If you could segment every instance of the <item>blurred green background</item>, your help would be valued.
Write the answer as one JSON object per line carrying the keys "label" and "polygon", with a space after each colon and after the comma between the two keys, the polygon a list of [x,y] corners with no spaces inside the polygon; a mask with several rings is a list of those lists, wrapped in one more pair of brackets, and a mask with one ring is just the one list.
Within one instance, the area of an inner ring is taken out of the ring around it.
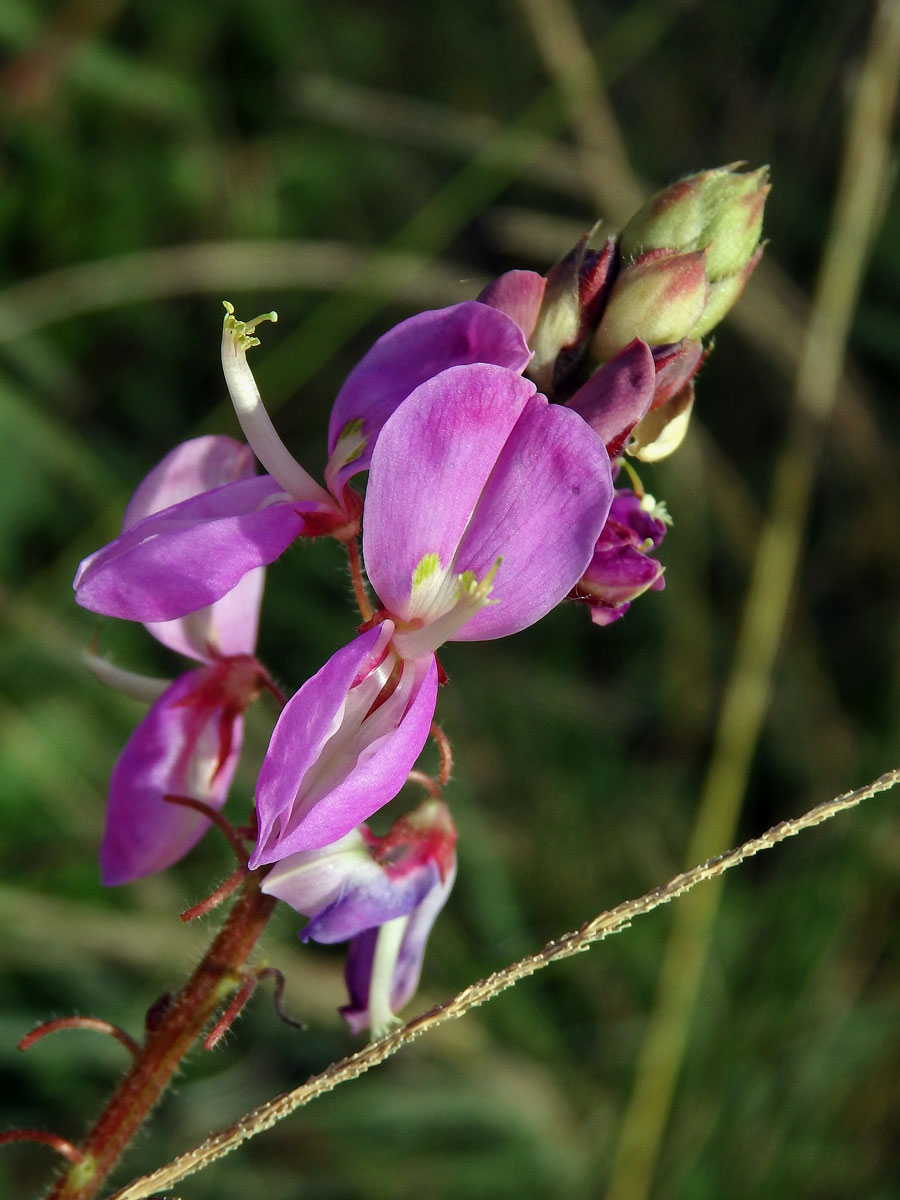
{"label": "blurred green background", "polygon": [[[228,848],[213,836],[167,874],[111,893],[100,889],[95,861],[110,769],[142,709],[95,684],[78,662],[92,636],[119,665],[160,675],[181,669],[142,629],[94,619],[70,600],[77,561],[116,533],[124,503],[141,477],[175,442],[204,429],[236,433],[217,362],[223,297],[242,315],[278,308],[253,363],[284,438],[308,468],[322,469],[328,408],[342,378],[376,335],[407,314],[475,295],[484,280],[514,264],[545,270],[598,215],[616,228],[645,194],[687,172],[739,159],[772,165],[766,259],[703,369],[689,440],[674,459],[642,473],[648,490],[666,499],[676,522],[663,548],[668,586],[604,631],[571,606],[504,643],[447,647],[440,715],[458,757],[448,796],[461,832],[459,883],[432,939],[417,1007],[423,1008],[611,905],[667,880],[683,865],[775,462],[787,427],[801,332],[834,198],[844,121],[871,23],[872,6],[845,0],[711,0],[382,2],[291,0],[179,5],[169,0],[5,0],[0,7],[0,590],[0,964],[1,1127],[42,1126],[77,1140],[125,1065],[123,1048],[87,1032],[60,1033],[21,1055],[14,1043],[41,1019],[75,1013],[102,1016],[138,1033],[148,1004],[184,979],[210,934],[177,918],[230,870]],[[650,1192],[658,1197],[900,1197],[895,1135],[900,1121],[900,826],[888,795],[729,875]],[[302,1112],[174,1191],[186,1200],[566,1197],[605,1196],[672,916],[668,909],[582,957],[551,968]],[[848,370],[820,462],[801,574],[738,829],[746,837],[874,776],[900,760],[898,662],[900,211],[891,195],[852,325]],[[121,1184],[356,1047],[339,1018],[341,949],[300,948],[293,913],[276,918],[264,952],[288,973],[287,1008],[309,1022],[305,1033],[281,1025],[262,990],[222,1048],[195,1056],[116,1175]],[[298,546],[269,572],[260,654],[288,690],[300,685],[353,631],[348,584],[338,547]],[[0,1153],[0,1196],[36,1196],[54,1167],[49,1150],[21,1145]],[[259,707],[229,811],[242,818],[275,710]]]}

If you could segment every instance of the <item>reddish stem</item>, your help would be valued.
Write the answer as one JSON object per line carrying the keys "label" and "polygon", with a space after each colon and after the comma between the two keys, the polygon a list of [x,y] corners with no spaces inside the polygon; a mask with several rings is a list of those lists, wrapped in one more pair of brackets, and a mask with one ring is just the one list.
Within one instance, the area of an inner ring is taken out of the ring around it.
{"label": "reddish stem", "polygon": [[243,968],[274,907],[275,899],[260,892],[258,876],[250,875],[226,921],[200,965],[148,1036],[138,1058],[81,1146],[81,1160],[62,1176],[47,1195],[47,1200],[89,1200],[96,1195],[102,1183],[159,1098],[184,1057],[224,999],[243,983]]}
{"label": "reddish stem", "polygon": [[413,769],[408,773],[408,782],[420,784],[424,788],[433,799],[441,799],[441,788],[437,781],[431,776],[424,772]]}
{"label": "reddish stem", "polygon": [[433,721],[430,728],[430,733],[436,744],[440,754],[441,766],[437,781],[443,786],[447,784],[451,775],[453,763],[452,749],[448,737],[438,723]]}
{"label": "reddish stem", "polygon": [[45,1036],[61,1030],[74,1029],[86,1029],[107,1034],[122,1044],[136,1057],[141,1053],[141,1046],[123,1029],[107,1021],[97,1018],[78,1016],[55,1019],[42,1024],[21,1039],[18,1044],[18,1049],[25,1051]]}
{"label": "reddish stem", "polygon": [[258,977],[255,973],[251,972],[244,980],[226,1010],[218,1020],[203,1042],[204,1049],[210,1052],[227,1032],[250,998],[256,986]]}
{"label": "reddish stem", "polygon": [[240,863],[245,864],[248,858],[247,852],[239,833],[224,815],[207,803],[192,797],[173,794],[165,794],[163,798],[166,803],[191,809],[200,813],[209,819],[225,836]]}
{"label": "reddish stem", "polygon": [[364,581],[358,543],[356,537],[345,542],[347,550],[352,584],[357,605],[364,622],[371,620],[374,612]]}
{"label": "reddish stem", "polygon": [[82,1154],[76,1147],[58,1135],[46,1131],[34,1129],[18,1129],[0,1133],[0,1145],[17,1141],[32,1141],[45,1144],[54,1149],[74,1164],[79,1164],[82,1160]]}
{"label": "reddish stem", "polygon": [[185,910],[181,914],[181,920],[186,923],[198,917],[205,915],[223,903],[241,884],[247,876],[247,871],[245,867],[240,867],[211,893],[203,900]]}

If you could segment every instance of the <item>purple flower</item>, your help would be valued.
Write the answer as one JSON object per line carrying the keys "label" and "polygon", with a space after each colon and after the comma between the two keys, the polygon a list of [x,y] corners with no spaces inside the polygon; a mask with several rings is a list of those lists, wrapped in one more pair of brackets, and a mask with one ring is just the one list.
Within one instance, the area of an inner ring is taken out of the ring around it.
{"label": "purple flower", "polygon": [[658,547],[664,537],[669,519],[663,505],[658,505],[650,494],[639,496],[629,490],[623,489],[616,492],[607,522],[600,536],[588,567],[573,593],[574,598],[585,602],[589,605],[593,622],[604,627],[625,614],[633,600],[647,590],[661,590],[664,586],[663,567],[657,560],[649,556],[647,551]]}
{"label": "purple flower", "polygon": [[210,827],[209,818],[199,812],[165,801],[167,795],[191,797],[218,811],[224,804],[240,752],[243,726],[242,713],[270,683],[266,672],[250,654],[225,657],[179,676],[150,709],[131,736],[113,770],[100,857],[102,882],[108,886],[126,883],[168,867],[185,855]]}
{"label": "purple flower", "polygon": [[260,321],[277,319],[273,312],[246,323],[237,321],[229,304],[223,330],[222,364],[229,391],[248,443],[268,474],[256,478],[251,465],[233,479],[217,480],[132,524],[123,535],[82,562],[75,579],[76,598],[84,607],[108,615],[148,622],[169,621],[218,601],[252,569],[273,562],[298,537],[332,536],[344,540],[358,533],[361,501],[347,480],[368,466],[379,431],[397,405],[422,381],[456,363],[492,362],[520,372],[531,356],[520,330],[509,317],[473,301],[410,318],[380,338],[347,379],[335,402],[329,433],[330,458],[325,475],[330,491],[320,486],[291,455],[276,432],[262,402],[246,356],[259,340],[253,335]]}
{"label": "purple flower", "polygon": [[418,387],[385,423],[373,452],[365,508],[363,546],[367,575],[382,604],[381,622],[336,654],[295,696],[281,715],[259,778],[257,801],[260,835],[250,866],[277,861],[292,852],[321,848],[344,835],[396,795],[427,738],[436,698],[437,674],[434,652],[446,640],[486,640],[524,630],[560,602],[584,574],[609,511],[613,491],[609,461],[602,443],[576,413],[549,403],[531,384],[510,370],[482,364],[451,368]]}
{"label": "purple flower", "polygon": [[437,670],[433,656],[413,661],[401,661],[389,645],[395,625],[387,619],[338,651],[288,702],[275,728],[257,783],[258,842],[250,861],[251,868],[276,861],[296,851],[323,847],[338,839],[394,796],[402,787],[427,738],[436,702]]}
{"label": "purple flower", "polygon": [[379,338],[353,369],[338,394],[331,413],[328,438],[329,460],[324,477],[336,495],[353,475],[368,468],[379,432],[400,403],[423,383],[451,367],[479,363],[495,364],[520,373],[532,358],[525,337],[514,318],[476,301],[467,301],[443,309],[424,312],[403,321]]}
{"label": "purple flower", "polygon": [[[148,623],[147,628],[161,643],[202,664],[177,678],[157,699],[130,738],[113,771],[100,859],[103,882],[109,885],[125,883],[171,865],[191,849],[210,824],[202,813],[166,802],[165,795],[189,796],[217,810],[223,806],[241,749],[243,710],[272,682],[252,653],[255,645],[264,571],[258,568],[246,574],[234,589],[214,604],[175,621]],[[248,449],[227,437],[203,437],[176,447],[141,483],[126,510],[124,531],[145,520],[155,509],[186,500],[196,491],[244,477],[254,467]],[[100,667],[98,672],[115,684],[117,674]]]}
{"label": "purple flower", "polygon": [[410,1000],[417,987],[428,934],[451,889],[456,871],[456,832],[445,804],[431,799],[394,823],[387,835],[378,838],[363,824],[324,849],[296,853],[280,861],[266,876],[261,890],[282,900],[311,919],[299,936],[304,941],[315,940],[325,944],[350,941],[346,972],[350,1003],[341,1010],[356,1033],[370,1026],[376,1039],[397,1022],[393,1014]]}

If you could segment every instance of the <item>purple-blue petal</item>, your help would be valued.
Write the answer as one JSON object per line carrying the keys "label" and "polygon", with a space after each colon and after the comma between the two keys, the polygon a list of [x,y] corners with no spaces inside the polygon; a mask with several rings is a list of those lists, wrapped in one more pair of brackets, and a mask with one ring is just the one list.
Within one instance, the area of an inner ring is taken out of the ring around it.
{"label": "purple-blue petal", "polygon": [[[432,928],[452,889],[455,877],[455,865],[443,881],[438,878],[435,885],[412,912],[402,940],[392,979],[390,1001],[392,1011],[396,1012],[408,1003],[418,987],[427,940]],[[372,969],[378,930],[370,929],[352,939],[349,946],[344,975],[351,1002],[340,1010],[355,1034],[364,1031],[369,1025],[369,998]]]}
{"label": "purple-blue petal", "polygon": [[407,875],[393,878],[374,863],[378,875],[350,880],[344,893],[327,908],[313,918],[300,934],[302,941],[314,940],[329,944],[348,940],[363,931],[412,912],[416,907],[440,880],[438,867],[429,861]]}

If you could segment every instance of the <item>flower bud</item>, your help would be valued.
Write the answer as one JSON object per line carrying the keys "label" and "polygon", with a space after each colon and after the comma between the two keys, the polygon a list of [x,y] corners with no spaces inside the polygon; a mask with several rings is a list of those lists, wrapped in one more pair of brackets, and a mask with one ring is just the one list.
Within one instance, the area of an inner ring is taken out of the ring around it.
{"label": "flower bud", "polygon": [[535,353],[527,372],[541,390],[550,393],[570,367],[565,352],[574,350],[582,344],[594,326],[607,294],[614,260],[614,248],[612,239],[597,239],[598,226],[588,234],[561,260],[549,272],[540,310],[530,343]]}
{"label": "flower bud", "polygon": [[707,250],[706,270],[711,283],[741,271],[753,256],[759,243],[764,205],[769,191],[767,168],[742,174],[728,166],[691,176],[672,185],[650,199],[627,224],[620,236],[619,243],[624,259],[639,257],[655,248],[682,252]]}
{"label": "flower bud", "polygon": [[[761,253],[760,236],[765,202],[770,189],[766,167],[742,175],[728,166],[692,176],[678,182],[651,198],[628,223],[619,238],[619,248],[625,262],[634,258],[633,266],[625,268],[624,275],[656,251],[678,255],[705,254],[704,267],[709,289],[705,305],[693,324],[679,335],[697,339],[710,332],[734,304],[758,261]],[[614,330],[597,344],[607,350]]]}
{"label": "flower bud", "polygon": [[630,456],[645,462],[656,462],[666,457],[679,447],[687,432],[694,400],[694,385],[691,380],[660,406],[650,410],[633,429],[627,449]]}
{"label": "flower bud", "polygon": [[654,250],[627,264],[620,271],[592,344],[592,353],[601,362],[609,359],[636,338],[652,346],[676,343],[689,335],[702,316],[707,303],[709,287],[705,264],[705,251],[696,251],[682,254],[667,250]]}
{"label": "flower bud", "polygon": [[700,318],[688,334],[691,339],[698,339],[710,332],[722,319],[738,299],[755,268],[762,254],[763,247],[761,243],[754,254],[741,270],[713,281],[710,286],[708,301]]}

